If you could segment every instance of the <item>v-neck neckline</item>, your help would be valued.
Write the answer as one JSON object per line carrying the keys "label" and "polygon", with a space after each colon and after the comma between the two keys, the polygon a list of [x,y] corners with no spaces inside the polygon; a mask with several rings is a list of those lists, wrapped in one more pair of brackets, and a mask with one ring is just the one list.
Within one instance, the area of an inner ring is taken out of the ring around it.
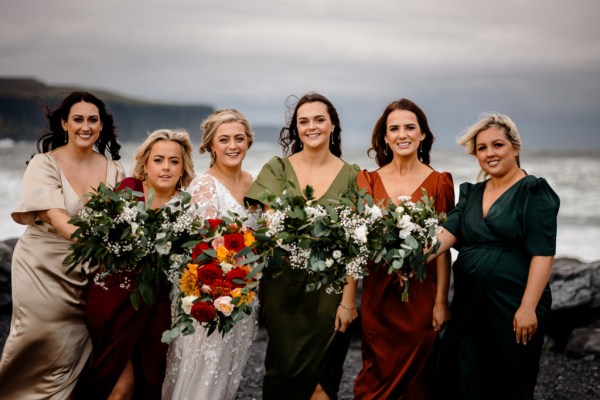
{"label": "v-neck neckline", "polygon": [[239,206],[245,209],[245,206],[242,204],[238,202],[238,201],[232,193],[227,187],[227,186],[222,183],[219,179],[208,172],[206,172],[206,175],[210,176],[215,182],[223,187],[235,201]]}
{"label": "v-neck neckline", "polygon": [[[68,177],[64,173],[60,167],[56,159],[49,153],[46,155],[52,160],[59,172],[70,189],[76,196],[79,200],[82,205],[85,205],[84,197],[80,196],[69,181]],[[104,183],[106,183],[108,178],[109,163],[107,158],[106,163],[106,167],[104,179]],[[89,193],[89,192],[84,193],[83,196]],[[63,182],[63,187],[65,184]]]}
{"label": "v-neck neckline", "polygon": [[[424,187],[426,182],[433,176],[436,171],[432,169],[430,173],[425,178],[411,194],[411,199],[414,199],[416,194]],[[397,205],[393,200],[389,194],[381,176],[378,172],[379,171],[374,171],[377,175],[387,199],[389,199]],[[428,193],[428,196],[432,195]]]}
{"label": "v-neck neckline", "polygon": [[483,182],[481,194],[479,198],[481,214],[482,219],[485,220],[489,217],[492,211],[499,202],[500,200],[504,198],[507,193],[511,191],[516,187],[521,184],[521,182],[528,176],[526,175],[521,178],[514,183],[495,199],[490,206],[485,214],[483,208],[483,199],[486,187],[489,181],[489,179]]}
{"label": "v-neck neckline", "polygon": [[[346,162],[343,162],[342,166],[337,173],[335,177],[330,184],[325,192],[318,198],[314,201],[319,202],[324,199],[327,194],[332,190],[333,186],[339,178],[343,170],[346,166]],[[300,195],[304,197],[304,188],[301,188],[299,182],[296,172],[287,156],[284,160],[290,168],[292,173],[292,177],[294,181],[293,183],[299,188]]]}

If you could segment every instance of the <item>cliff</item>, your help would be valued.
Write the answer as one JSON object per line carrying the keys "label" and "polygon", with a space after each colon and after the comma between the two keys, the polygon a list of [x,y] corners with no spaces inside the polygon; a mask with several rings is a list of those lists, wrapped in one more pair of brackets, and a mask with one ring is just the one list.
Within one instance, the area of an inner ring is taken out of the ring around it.
{"label": "cliff", "polygon": [[119,130],[119,140],[124,141],[139,141],[145,138],[148,132],[161,128],[183,128],[195,136],[199,131],[200,122],[212,111],[213,107],[206,105],[187,105],[155,103],[126,97],[105,91],[79,87],[69,87],[49,86],[35,79],[21,78],[0,78],[0,139],[9,138],[15,140],[34,141],[45,127],[44,106],[56,107],[66,94],[74,90],[85,90],[93,93],[106,102],[110,111],[113,115]]}

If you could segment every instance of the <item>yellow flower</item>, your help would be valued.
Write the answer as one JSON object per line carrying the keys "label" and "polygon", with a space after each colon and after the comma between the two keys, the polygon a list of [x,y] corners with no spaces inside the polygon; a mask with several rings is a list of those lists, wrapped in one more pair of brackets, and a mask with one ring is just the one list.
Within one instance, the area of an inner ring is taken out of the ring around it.
{"label": "yellow flower", "polygon": [[225,262],[232,264],[235,264],[235,261],[233,259],[234,252],[230,251],[224,246],[219,246],[216,251],[217,253],[217,258],[220,263]]}
{"label": "yellow flower", "polygon": [[232,298],[241,298],[240,303],[239,301],[238,306],[240,306],[244,304],[250,304],[254,298],[255,294],[254,292],[250,291],[243,295],[242,288],[236,288],[232,290],[230,294],[231,294]]}
{"label": "yellow flower", "polygon": [[197,274],[198,264],[188,264],[187,267],[182,274],[179,281],[179,286],[181,291],[188,296],[200,296],[200,293],[198,285],[198,272]]}
{"label": "yellow flower", "polygon": [[244,243],[246,247],[250,246],[254,244],[256,240],[251,231],[247,230],[244,234]]}

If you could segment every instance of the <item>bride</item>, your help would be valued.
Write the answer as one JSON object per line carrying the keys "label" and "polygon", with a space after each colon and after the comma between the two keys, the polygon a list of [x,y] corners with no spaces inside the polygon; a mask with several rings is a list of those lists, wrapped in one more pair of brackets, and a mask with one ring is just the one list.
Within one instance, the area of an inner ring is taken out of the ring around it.
{"label": "bride", "polygon": [[[195,322],[195,334],[177,337],[170,344],[167,357],[167,370],[162,393],[162,399],[234,399],[240,382],[242,371],[249,355],[250,346],[257,332],[257,300],[254,301],[252,314],[237,322],[233,329],[223,336],[218,331],[207,337],[205,329]],[[192,202],[197,205],[197,215],[202,219],[226,216],[232,211],[243,217],[248,217],[246,223],[252,225],[256,223],[256,215],[251,214],[243,205],[243,199],[252,182],[252,175],[242,170],[242,163],[247,151],[253,142],[253,134],[251,126],[243,114],[233,109],[223,109],[210,114],[202,124],[203,140],[199,150],[203,153],[209,151],[211,155],[211,166],[206,173],[196,176],[187,190],[192,196]]]}

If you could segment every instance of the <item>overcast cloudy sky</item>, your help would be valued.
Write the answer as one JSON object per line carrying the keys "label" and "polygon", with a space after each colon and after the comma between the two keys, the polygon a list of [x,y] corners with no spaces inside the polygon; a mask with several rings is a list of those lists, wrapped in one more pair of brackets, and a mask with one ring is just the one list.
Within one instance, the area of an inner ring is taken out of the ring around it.
{"label": "overcast cloudy sky", "polygon": [[411,98],[425,110],[440,144],[449,143],[484,111],[506,112],[517,122],[528,148],[600,148],[600,1],[596,0],[511,0],[495,1],[469,0],[300,0],[128,0],[76,1],[2,0],[0,4],[0,76],[33,76],[49,84],[74,84],[104,89],[144,99],[177,103],[207,103],[217,107],[238,107],[255,124],[283,124],[286,96],[314,90],[327,95],[339,109],[344,130],[353,138],[370,133],[373,124],[387,103],[401,97]]}

